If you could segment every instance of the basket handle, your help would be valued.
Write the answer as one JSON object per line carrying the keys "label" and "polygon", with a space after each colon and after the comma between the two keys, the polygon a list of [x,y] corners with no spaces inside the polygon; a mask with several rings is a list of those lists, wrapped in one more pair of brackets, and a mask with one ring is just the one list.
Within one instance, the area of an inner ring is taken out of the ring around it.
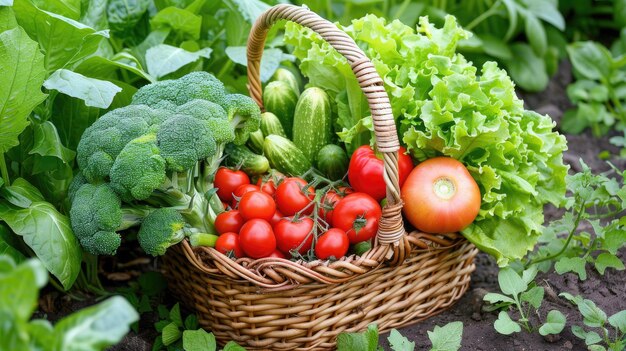
{"label": "basket handle", "polygon": [[252,27],[247,44],[247,71],[249,82],[248,87],[251,97],[263,109],[262,88],[260,77],[260,63],[268,30],[278,20],[285,19],[309,28],[318,34],[342,55],[347,59],[368,102],[373,121],[378,151],[382,152],[384,164],[384,179],[386,186],[386,193],[387,203],[383,210],[376,239],[378,244],[386,245],[403,246],[405,233],[401,214],[402,204],[399,185],[398,158],[399,141],[389,99],[384,87],[383,82],[372,63],[351,37],[339,29],[332,23],[306,8],[285,4],[280,4],[272,7],[261,14]]}

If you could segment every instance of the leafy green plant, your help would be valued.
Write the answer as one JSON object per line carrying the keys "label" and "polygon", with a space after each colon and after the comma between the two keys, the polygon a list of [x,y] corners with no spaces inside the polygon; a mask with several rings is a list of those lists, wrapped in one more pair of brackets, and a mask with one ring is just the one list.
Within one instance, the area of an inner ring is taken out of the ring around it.
{"label": "leafy green plant", "polygon": [[[160,321],[154,324],[156,329],[161,334],[156,338],[152,348],[153,351],[165,350],[170,351],[176,350],[193,351],[217,351],[217,345],[215,336],[199,327],[197,317],[193,314],[188,315],[183,321],[179,305],[177,302],[170,311],[163,305],[158,305],[158,310]],[[245,349],[232,341],[225,345],[222,351],[245,351]]]}
{"label": "leafy green plant", "polygon": [[622,131],[626,128],[626,111],[623,106],[626,101],[626,86],[623,82],[626,78],[626,56],[621,52],[614,56],[609,49],[596,42],[587,41],[574,43],[567,48],[577,79],[574,83],[568,86],[567,91],[568,96],[573,103],[577,105],[574,109],[566,112],[561,122],[561,128],[568,133],[577,134],[590,127],[595,136],[603,136],[612,128]]}
{"label": "leafy green plant", "polygon": [[6,255],[0,255],[0,318],[3,322],[0,331],[0,350],[23,351],[37,350],[46,351],[95,351],[104,349],[119,342],[129,330],[129,325],[138,320],[139,316],[128,302],[122,297],[113,297],[93,306],[82,309],[61,319],[54,326],[46,320],[42,319],[29,320],[37,305],[39,289],[47,284],[48,274],[41,261],[34,259],[27,260],[17,265],[11,257]]}
{"label": "leafy green plant", "polygon": [[[565,326],[566,318],[559,310],[550,310],[545,317],[545,322],[541,325],[540,320],[539,309],[542,303],[544,295],[544,288],[537,285],[534,281],[538,270],[534,267],[523,271],[520,276],[513,268],[505,267],[500,269],[498,276],[498,281],[502,294],[498,293],[489,293],[485,295],[484,300],[492,304],[493,309],[501,310],[499,313],[498,318],[494,323],[494,327],[500,334],[509,335],[521,331],[522,326],[528,332],[533,332],[537,331],[542,335],[555,334],[559,334]],[[516,320],[512,319],[508,311],[512,306],[518,316]]]}
{"label": "leafy green plant", "polygon": [[574,296],[568,293],[561,293],[560,295],[568,300],[577,307],[583,318],[583,323],[588,327],[599,329],[600,333],[593,330],[586,330],[582,327],[578,325],[571,326],[572,333],[585,342],[589,350],[594,351],[623,351],[626,347],[626,310],[622,310],[610,316],[609,316],[592,301],[579,296]]}
{"label": "leafy green plant", "polygon": [[[365,332],[359,333],[342,333],[337,336],[337,347],[338,351],[374,351],[383,350],[379,343],[378,327],[374,324],[370,324]],[[451,322],[442,327],[436,326],[433,331],[428,331],[428,337],[432,344],[430,351],[458,351],[461,347],[461,343],[463,328],[462,322]],[[396,329],[392,329],[387,339],[392,350],[397,351],[413,351],[415,348],[415,342],[410,341],[399,333]]]}
{"label": "leafy green plant", "polygon": [[[624,264],[617,255],[618,250],[626,244],[626,217],[619,217],[626,206],[626,187],[623,183],[624,172],[613,177],[608,177],[617,170],[612,170],[604,174],[594,174],[588,166],[581,160],[581,171],[573,175],[568,175],[566,179],[568,191],[568,195],[564,203],[565,212],[561,218],[552,222],[547,226],[539,240],[538,249],[529,255],[525,263],[526,267],[537,265],[541,271],[548,271],[553,265],[557,273],[575,272],[583,281],[587,278],[586,268],[587,264],[592,264],[599,273],[603,275],[607,268],[624,270]],[[594,230],[591,232],[578,230],[584,223]]]}

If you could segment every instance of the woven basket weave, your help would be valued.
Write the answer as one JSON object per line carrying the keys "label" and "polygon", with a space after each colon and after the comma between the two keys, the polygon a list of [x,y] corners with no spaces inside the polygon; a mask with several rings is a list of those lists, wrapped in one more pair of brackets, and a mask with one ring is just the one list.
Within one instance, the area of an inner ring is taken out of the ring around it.
{"label": "woven basket weave", "polygon": [[406,233],[401,214],[402,203],[398,181],[397,153],[399,143],[390,104],[381,79],[371,62],[350,37],[331,23],[305,8],[289,5],[276,5],[262,14],[252,28],[248,42],[248,71],[250,96],[263,108],[260,75],[260,62],[267,32],[277,20],[286,19],[307,27],[318,33],[347,59],[368,101],[374,123],[377,147],[383,155],[387,199],[373,248],[361,256],[349,256],[336,261],[295,262],[278,258],[244,259],[232,260],[211,247],[192,248],[187,240],[169,250],[163,258],[163,268],[171,289],[186,306],[196,311],[201,326],[213,332],[220,344],[233,340],[250,350],[329,350],[335,347],[338,333],[362,331],[371,323],[376,323],[381,331],[418,322],[444,310],[460,298],[468,286],[477,249],[458,234],[434,235],[416,232]]}

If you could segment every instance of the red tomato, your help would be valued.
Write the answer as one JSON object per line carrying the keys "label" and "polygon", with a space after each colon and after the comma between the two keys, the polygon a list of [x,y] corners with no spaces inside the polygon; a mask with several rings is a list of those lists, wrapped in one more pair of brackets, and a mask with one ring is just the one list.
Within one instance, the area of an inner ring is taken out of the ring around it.
{"label": "red tomato", "polygon": [[227,255],[231,252],[238,258],[243,257],[243,252],[241,248],[239,240],[239,236],[235,233],[231,232],[227,232],[220,235],[216,241],[215,245],[215,249],[222,253]]}
{"label": "red tomato", "polygon": [[271,253],[268,257],[278,258],[282,258],[284,259],[288,258],[281,252],[282,251],[276,250],[275,251]]}
{"label": "red tomato", "polygon": [[302,210],[302,214],[308,215],[312,213],[314,207],[311,203],[314,198],[315,194],[314,188],[308,185],[306,181],[300,178],[295,177],[286,178],[276,189],[276,200],[278,209],[286,216],[291,216]]}
{"label": "red tomato", "polygon": [[267,221],[260,219],[251,219],[243,225],[240,231],[239,237],[241,248],[246,255],[252,258],[260,258],[269,256],[272,252],[276,250],[276,239],[271,226]]}
{"label": "red tomato", "polygon": [[281,219],[285,218],[284,217],[283,214],[277,209],[274,214],[274,215],[270,221],[269,221],[273,228]]}
{"label": "red tomato", "polygon": [[348,251],[350,242],[348,236],[343,230],[336,228],[332,228],[317,238],[317,242],[315,248],[315,255],[320,259],[325,260],[331,257],[338,259],[344,256]]}
{"label": "red tomato", "polygon": [[346,196],[345,198],[339,201],[335,207],[333,214],[333,223],[335,227],[345,231],[351,243],[355,243],[368,240],[375,236],[378,229],[378,225],[382,212],[380,205],[372,197],[367,194],[358,192]]}
{"label": "red tomato", "polygon": [[[350,185],[358,192],[363,192],[370,195],[377,201],[381,201],[386,195],[386,188],[383,176],[383,171],[384,167],[382,159],[378,158],[369,145],[365,145],[360,147],[352,154],[349,166],[348,176]],[[413,164],[410,156],[405,154],[406,150],[403,146],[399,148],[398,156],[399,184],[401,187],[413,168]]]}
{"label": "red tomato", "polygon": [[241,198],[239,202],[239,210],[243,219],[247,221],[256,218],[271,221],[276,211],[276,206],[275,202],[271,196],[259,190],[245,193]]}
{"label": "red tomato", "polygon": [[216,229],[218,233],[222,234],[227,232],[231,232],[238,233],[245,221],[238,210],[232,210],[218,214],[215,220],[214,224]]}
{"label": "red tomato", "polygon": [[333,210],[337,202],[343,198],[347,195],[354,192],[351,188],[343,186],[335,190],[331,190],[326,193],[322,198],[319,208],[318,212],[318,216],[324,220],[332,228],[332,218]]}
{"label": "red tomato", "polygon": [[244,184],[238,187],[237,187],[233,193],[233,199],[231,205],[232,209],[237,208],[237,206],[242,196],[248,192],[254,191],[258,191],[259,187],[255,185],[251,184]]}
{"label": "red tomato", "polygon": [[214,178],[214,185],[217,189],[217,194],[220,199],[225,202],[231,202],[233,198],[232,194],[240,185],[245,184],[250,184],[250,180],[247,174],[242,171],[237,171],[229,169],[224,167],[220,167],[217,171]]}
{"label": "red tomato", "polygon": [[285,218],[281,220],[274,226],[274,230],[278,249],[284,253],[289,254],[291,250],[298,249],[299,254],[303,254],[311,248],[313,237],[314,236],[312,232],[314,223],[312,219],[308,217],[305,217],[296,219],[290,218]]}
{"label": "red tomato", "polygon": [[460,231],[473,222],[479,211],[481,204],[481,194],[478,186],[464,165],[456,159],[445,157],[436,157],[420,163],[411,173],[401,189],[402,198],[404,202],[403,212],[410,223],[418,229],[430,233],[447,233]]}

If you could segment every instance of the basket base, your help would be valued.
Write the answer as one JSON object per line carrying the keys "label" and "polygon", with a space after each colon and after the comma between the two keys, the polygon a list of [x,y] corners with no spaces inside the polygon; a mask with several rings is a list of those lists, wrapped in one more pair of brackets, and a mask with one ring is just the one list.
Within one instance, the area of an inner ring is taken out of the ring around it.
{"label": "basket base", "polygon": [[458,244],[447,248],[433,248],[429,250],[415,250],[405,262],[395,267],[384,266],[341,284],[304,284],[288,291],[264,292],[258,287],[244,280],[234,280],[223,275],[205,273],[190,264],[179,245],[169,249],[163,260],[163,267],[170,288],[185,306],[196,312],[201,326],[214,333],[220,345],[232,340],[249,350],[332,350],[336,348],[336,338],[339,333],[364,331],[369,324],[375,323],[382,332],[416,323],[442,312],[458,301],[468,288],[471,274],[475,267],[473,261],[478,249],[462,239]]}

